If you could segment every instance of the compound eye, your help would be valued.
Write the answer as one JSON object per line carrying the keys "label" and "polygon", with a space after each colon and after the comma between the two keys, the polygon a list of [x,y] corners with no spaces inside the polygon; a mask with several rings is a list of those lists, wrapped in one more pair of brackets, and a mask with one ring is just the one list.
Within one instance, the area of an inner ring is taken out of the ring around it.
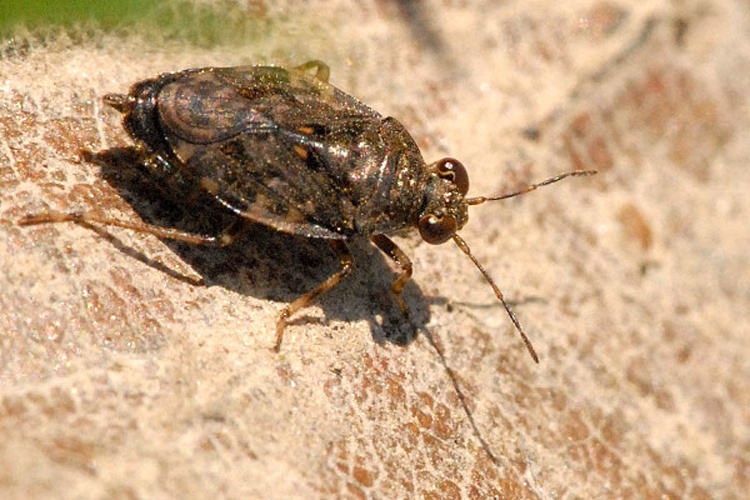
{"label": "compound eye", "polygon": [[469,189],[469,180],[467,171],[461,162],[453,158],[443,158],[436,163],[438,174],[441,178],[450,180],[451,182],[455,184],[458,190],[462,195],[466,195]]}
{"label": "compound eye", "polygon": [[455,234],[457,230],[457,223],[455,218],[448,215],[440,217],[433,214],[429,214],[421,217],[418,224],[419,233],[423,240],[431,244],[441,244],[452,238]]}

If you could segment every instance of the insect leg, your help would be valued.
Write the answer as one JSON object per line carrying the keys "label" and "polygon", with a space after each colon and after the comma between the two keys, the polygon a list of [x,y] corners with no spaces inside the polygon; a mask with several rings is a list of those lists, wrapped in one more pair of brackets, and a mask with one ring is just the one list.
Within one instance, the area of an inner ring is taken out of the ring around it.
{"label": "insect leg", "polygon": [[84,226],[95,224],[96,225],[119,227],[137,232],[150,234],[159,238],[174,240],[192,244],[222,247],[229,245],[235,238],[237,223],[231,225],[218,236],[200,235],[171,228],[167,228],[140,222],[132,222],[119,219],[94,212],[71,212],[67,213],[55,212],[28,215],[18,221],[18,225],[25,226],[54,223],[71,222]]}
{"label": "insect leg", "polygon": [[381,234],[371,236],[371,241],[382,251],[398,264],[401,270],[391,289],[394,297],[397,303],[404,314],[408,314],[408,310],[402,296],[403,289],[408,282],[412,275],[412,263],[408,256],[388,237]]}
{"label": "insect leg", "polygon": [[295,68],[296,70],[304,72],[314,69],[316,70],[315,77],[325,83],[329,82],[330,73],[330,69],[328,65],[322,61],[318,60],[312,60],[296,67]]}
{"label": "insect leg", "polygon": [[350,251],[345,242],[338,240],[330,240],[329,243],[331,247],[338,255],[340,259],[341,269],[321,283],[318,287],[306,293],[288,305],[281,311],[277,320],[276,329],[276,341],[274,349],[277,353],[279,351],[283,337],[284,330],[288,320],[294,313],[310,304],[315,299],[319,296],[333,289],[340,281],[351,273],[353,266],[353,258]]}

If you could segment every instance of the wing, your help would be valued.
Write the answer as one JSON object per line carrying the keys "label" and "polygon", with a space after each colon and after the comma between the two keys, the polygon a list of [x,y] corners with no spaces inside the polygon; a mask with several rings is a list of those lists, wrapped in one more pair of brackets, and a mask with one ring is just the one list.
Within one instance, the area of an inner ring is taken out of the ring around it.
{"label": "wing", "polygon": [[159,120],[170,145],[183,164],[186,175],[193,178],[221,203],[241,216],[286,232],[313,237],[343,239],[356,232],[355,217],[358,200],[351,194],[357,191],[355,184],[369,178],[367,170],[371,167],[377,172],[387,151],[380,136],[381,115],[332,86],[305,73],[272,67],[206,69],[189,72],[164,87],[158,95]]}

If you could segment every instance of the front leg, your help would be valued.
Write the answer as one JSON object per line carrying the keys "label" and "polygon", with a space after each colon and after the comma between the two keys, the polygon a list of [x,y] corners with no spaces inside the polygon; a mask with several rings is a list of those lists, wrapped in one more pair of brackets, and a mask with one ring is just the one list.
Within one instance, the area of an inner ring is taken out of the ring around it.
{"label": "front leg", "polygon": [[403,299],[402,294],[404,288],[412,276],[412,263],[408,256],[389,238],[382,234],[378,234],[371,237],[371,241],[382,251],[398,264],[400,271],[391,288],[392,293],[399,307],[404,314],[408,316],[408,309]]}

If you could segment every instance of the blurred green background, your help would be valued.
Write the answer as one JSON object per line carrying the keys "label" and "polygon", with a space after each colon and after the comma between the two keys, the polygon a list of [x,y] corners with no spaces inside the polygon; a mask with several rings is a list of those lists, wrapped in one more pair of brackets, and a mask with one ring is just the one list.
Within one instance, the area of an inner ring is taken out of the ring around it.
{"label": "blurred green background", "polygon": [[124,0],[116,1],[94,0],[4,0],[0,5],[0,33],[6,36],[13,34],[18,28],[36,29],[42,27],[72,27],[83,24],[95,24],[106,29],[146,19],[151,15],[159,3],[146,0]]}
{"label": "blurred green background", "polygon": [[247,41],[258,36],[268,28],[263,11],[241,6],[239,2],[217,0],[209,5],[183,0],[169,0],[163,1],[141,0],[0,0],[0,37],[4,40],[17,36],[63,30],[72,34],[96,30],[111,31],[136,29],[143,36],[157,36],[162,39],[180,39],[204,46],[208,46],[240,40]]}

